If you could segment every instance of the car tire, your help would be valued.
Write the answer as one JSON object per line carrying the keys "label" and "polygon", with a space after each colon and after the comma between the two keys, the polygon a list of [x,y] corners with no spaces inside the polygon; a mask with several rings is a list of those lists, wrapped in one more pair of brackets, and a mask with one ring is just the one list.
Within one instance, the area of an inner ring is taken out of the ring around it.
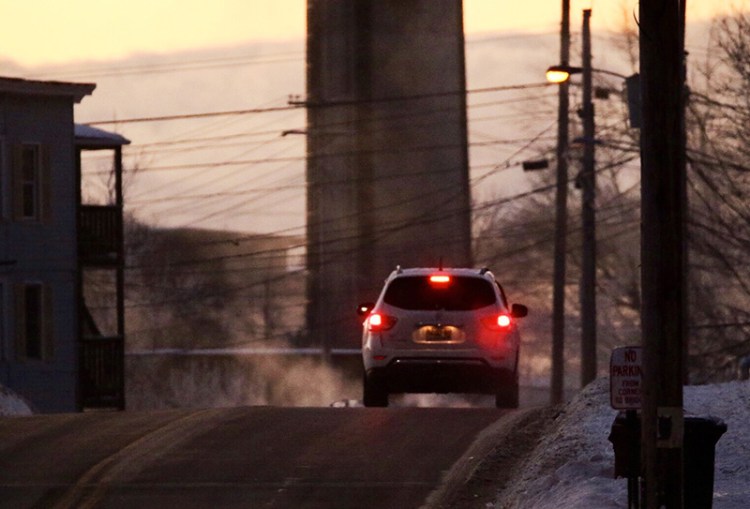
{"label": "car tire", "polygon": [[363,377],[363,403],[365,407],[388,407],[388,392],[382,385],[373,380],[365,374]]}

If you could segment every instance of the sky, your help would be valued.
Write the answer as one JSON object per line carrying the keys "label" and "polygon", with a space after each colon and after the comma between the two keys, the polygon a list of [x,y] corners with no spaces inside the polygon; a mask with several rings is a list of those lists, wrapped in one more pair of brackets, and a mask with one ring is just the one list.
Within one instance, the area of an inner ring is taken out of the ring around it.
{"label": "sky", "polygon": [[[304,44],[307,0],[0,0],[0,75],[28,78],[97,83],[95,93],[76,106],[76,120],[81,123],[224,111],[240,111],[269,106],[286,106],[289,94],[305,94]],[[134,142],[125,150],[126,168],[139,168],[139,176],[130,180],[127,202],[143,221],[161,226],[224,229],[267,233],[304,232],[304,136],[278,136],[283,130],[304,130],[304,111],[270,114],[101,126],[119,132]],[[467,50],[467,84],[470,90],[538,82],[559,53],[560,0],[463,0]],[[470,110],[471,176],[484,179],[486,173],[496,174],[497,183],[473,191],[475,200],[489,200],[525,189],[533,183],[520,169],[521,160],[542,158],[541,148],[552,143],[550,132],[557,114],[548,90],[533,89],[536,99],[530,113],[524,92],[500,91],[471,97],[478,105]],[[596,43],[595,66],[627,74],[633,69],[612,51],[605,31],[618,31],[627,23],[632,28],[639,0],[571,0],[571,31],[580,33],[583,9],[593,9],[592,28]],[[750,0],[688,0],[688,20],[696,23],[740,6],[750,7]],[[222,144],[193,141],[197,138],[228,138]]]}
{"label": "sky", "polygon": [[[9,60],[24,66],[118,59],[142,53],[161,53],[235,45],[255,40],[284,40],[304,37],[306,0],[128,0],[0,0],[0,60]],[[509,31],[536,32],[556,30],[559,25],[561,0],[464,0],[466,34]],[[571,24],[577,24],[583,9],[592,9],[592,29],[616,29],[625,17],[632,19],[637,10],[638,0],[571,0]],[[739,4],[747,4],[749,0],[693,0],[688,2],[689,20],[698,22],[718,13],[729,12]]]}

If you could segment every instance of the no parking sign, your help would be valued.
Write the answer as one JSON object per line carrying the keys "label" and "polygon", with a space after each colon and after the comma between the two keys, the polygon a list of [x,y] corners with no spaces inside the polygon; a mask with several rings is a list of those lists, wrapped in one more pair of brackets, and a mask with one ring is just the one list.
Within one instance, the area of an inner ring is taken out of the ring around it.
{"label": "no parking sign", "polygon": [[610,362],[610,398],[612,408],[620,410],[640,410],[642,400],[641,394],[642,374],[642,347],[637,346],[633,347],[621,347],[613,350]]}

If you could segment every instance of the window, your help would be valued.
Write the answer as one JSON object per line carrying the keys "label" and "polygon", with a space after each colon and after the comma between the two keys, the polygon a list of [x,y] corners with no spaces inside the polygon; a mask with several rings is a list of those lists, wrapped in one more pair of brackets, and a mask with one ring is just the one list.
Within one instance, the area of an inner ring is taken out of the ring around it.
{"label": "window", "polygon": [[39,150],[37,145],[31,145],[25,144],[20,146],[20,155],[19,160],[20,166],[17,170],[19,191],[18,198],[20,202],[17,206],[20,213],[18,219],[38,219],[39,215],[40,195],[39,191],[41,178],[40,171],[40,165]]}
{"label": "window", "polygon": [[33,284],[35,285],[26,285],[24,295],[24,314],[23,318],[24,328],[23,332],[24,336],[24,347],[23,356],[32,359],[42,359],[42,312],[42,289],[41,285]]}
{"label": "window", "polygon": [[7,357],[6,348],[7,341],[6,337],[5,320],[6,315],[5,312],[5,307],[6,303],[5,298],[5,288],[4,283],[0,280],[0,362],[5,361]]}
{"label": "window", "polygon": [[49,289],[39,283],[24,283],[17,285],[16,298],[16,356],[21,359],[48,360],[51,356],[51,321],[50,316],[51,306]]}
{"label": "window", "polygon": [[38,218],[39,200],[39,190],[40,180],[38,147],[30,145],[24,145],[22,148],[21,170],[22,200],[22,217],[35,219]]}
{"label": "window", "polygon": [[454,277],[449,285],[438,288],[430,284],[428,276],[410,276],[395,279],[391,282],[384,296],[384,301],[389,304],[406,310],[430,310],[465,311],[478,309],[496,303],[496,297],[492,285],[484,279],[475,277]]}
{"label": "window", "polygon": [[13,217],[17,220],[24,220],[41,221],[43,212],[50,207],[44,203],[45,199],[44,191],[49,191],[49,174],[47,160],[47,154],[39,144],[26,143],[14,146],[13,153]]}
{"label": "window", "polygon": [[0,137],[0,219],[4,219],[6,216],[5,204],[6,202],[5,194],[6,184],[6,171],[5,160],[4,141],[2,137]]}

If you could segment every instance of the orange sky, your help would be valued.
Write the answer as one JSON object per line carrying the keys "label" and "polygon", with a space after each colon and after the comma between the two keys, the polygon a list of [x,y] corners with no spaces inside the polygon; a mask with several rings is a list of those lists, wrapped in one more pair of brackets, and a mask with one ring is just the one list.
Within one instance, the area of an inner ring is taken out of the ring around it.
{"label": "orange sky", "polygon": [[[136,53],[161,53],[182,50],[231,45],[259,39],[286,39],[303,37],[305,28],[305,0],[104,0],[0,0],[0,60],[10,60],[27,66],[88,60],[104,60],[126,56]],[[558,29],[561,0],[464,0],[466,33],[512,31],[547,31]],[[585,8],[593,8],[593,30],[616,29],[625,17],[632,20],[639,0],[571,0],[572,22],[574,29],[580,24],[580,11]],[[727,12],[737,5],[747,6],[750,0],[688,0],[689,20],[696,21],[720,12]]]}

